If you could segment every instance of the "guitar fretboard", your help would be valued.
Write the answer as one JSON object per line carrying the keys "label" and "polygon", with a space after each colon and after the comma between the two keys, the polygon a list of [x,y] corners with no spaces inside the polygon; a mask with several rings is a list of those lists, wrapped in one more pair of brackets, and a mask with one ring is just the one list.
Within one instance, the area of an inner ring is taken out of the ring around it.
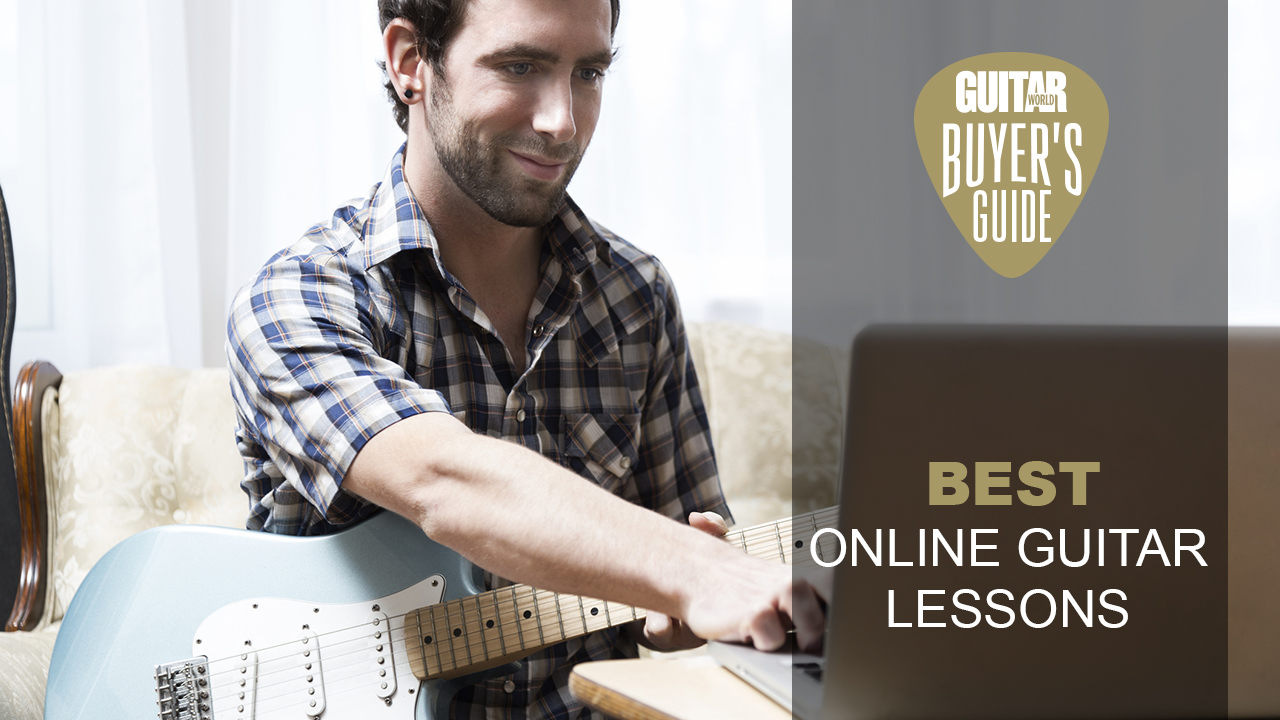
{"label": "guitar fretboard", "polygon": [[[422,681],[508,656],[527,654],[555,643],[646,617],[646,611],[625,604],[541,590],[525,585],[516,585],[422,608],[405,616],[405,646],[414,676]],[[835,507],[730,532],[724,538],[753,557],[790,564],[794,558],[809,559],[811,550],[808,544],[816,530],[836,526],[837,511]],[[829,536],[813,550],[821,559],[833,554],[836,540]]]}

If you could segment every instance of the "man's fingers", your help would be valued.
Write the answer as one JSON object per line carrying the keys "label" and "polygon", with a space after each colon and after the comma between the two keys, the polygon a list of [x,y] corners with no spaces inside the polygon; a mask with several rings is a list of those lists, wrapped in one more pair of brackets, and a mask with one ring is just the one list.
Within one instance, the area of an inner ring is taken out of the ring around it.
{"label": "man's fingers", "polygon": [[804,580],[798,580],[789,586],[776,600],[777,607],[758,613],[751,619],[748,634],[751,641],[757,649],[769,651],[777,649],[785,642],[787,631],[794,628],[799,649],[810,653],[820,649],[825,627],[825,614],[815,588]]}
{"label": "man's fingers", "polygon": [[773,651],[782,646],[786,639],[786,631],[781,622],[778,613],[771,607],[768,611],[758,613],[751,621],[748,633],[752,644],[758,649],[764,651]]}
{"label": "man's fingers", "polygon": [[816,652],[820,650],[825,628],[825,615],[820,604],[818,594],[813,586],[801,580],[792,587],[789,615],[796,632],[796,637],[799,648],[805,652]]}
{"label": "man's fingers", "polygon": [[725,535],[728,531],[728,525],[721,516],[713,512],[692,512],[689,517],[689,522],[690,526],[701,531],[712,535],[718,537]]}
{"label": "man's fingers", "polygon": [[645,634],[651,642],[660,647],[669,646],[674,630],[674,624],[671,618],[664,614],[650,611],[647,615],[644,628]]}

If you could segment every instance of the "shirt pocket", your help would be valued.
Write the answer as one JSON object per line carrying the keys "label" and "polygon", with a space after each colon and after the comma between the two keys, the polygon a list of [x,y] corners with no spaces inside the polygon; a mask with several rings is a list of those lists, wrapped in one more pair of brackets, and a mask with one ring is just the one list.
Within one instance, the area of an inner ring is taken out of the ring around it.
{"label": "shirt pocket", "polygon": [[569,425],[566,435],[565,455],[570,467],[580,474],[592,479],[605,490],[633,501],[637,499],[633,470],[639,458],[636,443],[639,421],[639,414],[617,415],[601,415],[585,414],[564,418]]}

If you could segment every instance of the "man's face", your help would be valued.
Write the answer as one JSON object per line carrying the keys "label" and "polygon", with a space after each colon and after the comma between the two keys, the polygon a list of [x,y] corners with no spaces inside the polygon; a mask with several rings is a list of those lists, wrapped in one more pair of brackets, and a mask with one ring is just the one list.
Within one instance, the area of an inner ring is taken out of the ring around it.
{"label": "man's face", "polygon": [[463,24],[446,49],[443,61],[443,76],[433,75],[426,121],[441,165],[461,191],[493,218],[507,225],[529,227],[548,223],[565,199],[565,190],[591,138],[599,115],[604,70],[611,60],[609,0],[471,0],[466,9]]}

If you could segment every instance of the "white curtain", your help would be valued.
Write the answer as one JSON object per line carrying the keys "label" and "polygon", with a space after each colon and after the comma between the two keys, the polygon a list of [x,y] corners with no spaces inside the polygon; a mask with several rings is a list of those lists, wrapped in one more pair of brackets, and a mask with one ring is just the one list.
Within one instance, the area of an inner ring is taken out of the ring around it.
{"label": "white curtain", "polygon": [[[225,316],[232,295],[271,255],[379,180],[402,135],[395,126],[381,84],[375,0],[111,0],[0,0],[0,182],[10,206],[17,255],[18,317],[13,363],[45,357],[66,371],[130,361],[191,367],[222,365]],[[623,0],[618,62],[606,81],[604,110],[596,136],[570,192],[588,214],[662,259],[674,275],[689,320],[724,319],[790,329],[791,174],[790,3],[785,0]]]}
{"label": "white curtain", "polygon": [[199,296],[189,290],[200,286],[191,156],[192,140],[184,45],[182,5],[162,2],[42,2],[3,0],[0,6],[0,64],[4,102],[0,104],[0,181],[9,202],[17,263],[18,320],[13,357],[14,365],[39,355],[71,369],[98,364],[140,361],[195,365],[200,363]]}
{"label": "white curtain", "polygon": [[569,191],[588,214],[639,246],[656,254],[672,272],[687,318],[724,319],[790,331],[791,315],[791,6],[790,0],[622,0],[621,21],[615,41],[620,53],[606,83],[601,126]]}
{"label": "white curtain", "polygon": [[1280,206],[1280,140],[1275,121],[1280,112],[1280,98],[1272,88],[1275,69],[1280,66],[1280,49],[1274,42],[1275,29],[1280,28],[1280,6],[1273,2],[1233,2],[1229,4],[1228,27],[1228,153],[1229,323],[1233,325],[1280,325]]}

